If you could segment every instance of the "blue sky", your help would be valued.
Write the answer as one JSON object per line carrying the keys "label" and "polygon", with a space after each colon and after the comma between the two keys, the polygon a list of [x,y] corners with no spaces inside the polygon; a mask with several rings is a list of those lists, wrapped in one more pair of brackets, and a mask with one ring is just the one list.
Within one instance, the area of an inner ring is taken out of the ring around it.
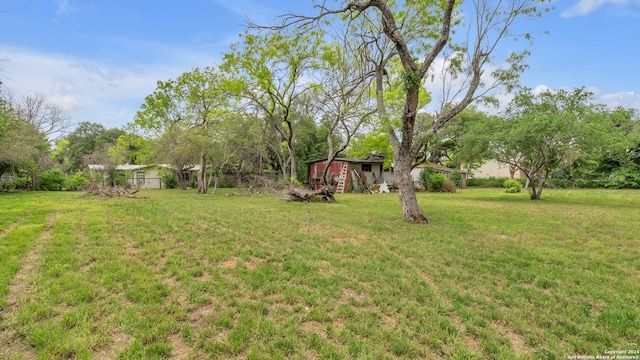
{"label": "blue sky", "polygon": [[[50,100],[63,106],[73,123],[85,121],[102,123],[107,128],[119,127],[131,121],[147,95],[155,89],[157,81],[174,78],[183,72],[216,63],[232,43],[237,42],[247,16],[257,23],[271,23],[277,15],[288,12],[310,12],[311,0],[158,0],[152,1],[130,0],[3,0],[0,4],[0,78],[6,87],[19,94],[34,92],[42,93]],[[531,49],[532,55],[528,61],[531,67],[522,78],[527,86],[534,88],[586,87],[595,93],[597,103],[640,109],[640,39],[640,0],[557,0],[555,4],[556,10],[539,20],[525,24],[531,32],[549,31],[549,35],[538,35]]]}

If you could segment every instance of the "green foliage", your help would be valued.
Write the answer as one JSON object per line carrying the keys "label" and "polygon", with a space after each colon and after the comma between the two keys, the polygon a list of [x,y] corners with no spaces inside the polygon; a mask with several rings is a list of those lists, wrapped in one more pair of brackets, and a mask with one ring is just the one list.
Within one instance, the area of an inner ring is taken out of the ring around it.
{"label": "green foliage", "polygon": [[384,131],[380,130],[376,131],[372,131],[365,135],[358,136],[352,140],[350,146],[347,150],[347,156],[355,158],[363,158],[372,154],[379,155],[384,157],[384,163],[383,165],[384,169],[389,169],[393,161],[393,150],[390,144],[388,135]]}
{"label": "green foliage", "polygon": [[610,175],[607,180],[604,184],[604,187],[609,188],[621,189],[625,188],[632,189],[640,189],[640,168],[635,166],[630,168],[619,168],[614,170]]}
{"label": "green foliage", "polygon": [[457,188],[462,188],[464,184],[464,181],[463,176],[461,171],[457,169],[455,169],[450,173],[449,178]]}
{"label": "green foliage", "polygon": [[503,187],[506,188],[506,192],[509,193],[518,193],[522,191],[522,185],[518,180],[514,179],[509,179],[511,180],[507,180],[503,183]]}
{"label": "green foliage", "polygon": [[21,176],[17,176],[19,177],[14,178],[14,181],[16,189],[26,190],[29,183],[29,179],[27,177]]}
{"label": "green foliage", "polygon": [[416,89],[420,88],[422,83],[422,79],[420,75],[417,71],[412,71],[408,70],[403,73],[403,88],[405,92],[409,92]]}
{"label": "green foliage", "polygon": [[424,186],[426,180],[426,189],[430,192],[443,192],[456,193],[456,186],[454,182],[441,173],[437,173],[433,168],[427,166],[420,174],[420,183]]}
{"label": "green foliage", "polygon": [[429,166],[427,166],[419,173],[418,180],[419,185],[423,188],[426,189],[428,188],[429,180],[430,177],[436,173],[435,169]]}
{"label": "green foliage", "polygon": [[440,173],[436,173],[428,176],[427,183],[427,190],[431,192],[444,192],[445,190],[445,184],[447,179],[445,175]]}
{"label": "green foliage", "polygon": [[472,178],[468,179],[467,186],[472,187],[495,188],[499,188],[503,187],[504,182],[510,179],[503,177],[490,177],[488,178]]}
{"label": "green foliage", "polygon": [[178,179],[174,172],[164,171],[160,174],[163,188],[172,189],[173,189],[177,188],[178,184]]}
{"label": "green foliage", "polygon": [[13,191],[16,187],[16,185],[14,181],[2,181],[4,182],[0,182],[1,187],[4,192],[8,192]]}
{"label": "green foliage", "polygon": [[87,186],[89,181],[87,173],[83,171],[80,171],[71,176],[66,178],[64,187],[68,190],[79,190]]}
{"label": "green foliage", "polygon": [[58,191],[63,189],[65,184],[66,179],[62,171],[62,170],[56,168],[40,173],[38,181],[37,190],[54,191]]}

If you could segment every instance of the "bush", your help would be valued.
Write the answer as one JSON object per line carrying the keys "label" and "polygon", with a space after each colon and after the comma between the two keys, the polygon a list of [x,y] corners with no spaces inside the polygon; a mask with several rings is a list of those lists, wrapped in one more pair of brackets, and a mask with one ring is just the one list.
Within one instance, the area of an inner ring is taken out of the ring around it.
{"label": "bush", "polygon": [[16,185],[14,181],[3,181],[5,182],[1,182],[1,187],[4,192],[8,192],[13,191],[16,187]]}
{"label": "bush", "polygon": [[603,187],[610,188],[620,189],[624,188],[631,189],[636,189],[640,188],[640,169],[628,168],[618,168],[612,172]]}
{"label": "bush", "polygon": [[444,192],[455,193],[456,193],[457,189],[457,187],[454,182],[447,178],[445,181],[444,188]]}
{"label": "bush", "polygon": [[419,174],[418,181],[419,185],[425,189],[428,189],[429,179],[431,176],[436,174],[436,172],[434,168],[430,167],[425,167]]}
{"label": "bush", "polygon": [[561,188],[563,189],[571,187],[570,181],[566,179],[552,178],[547,181],[546,186],[552,188]]}
{"label": "bush", "polygon": [[515,179],[512,179],[504,181],[503,186],[506,190],[507,193],[518,193],[522,191],[522,186],[521,182]]}
{"label": "bush", "polygon": [[53,191],[57,191],[61,190],[64,186],[66,180],[64,175],[60,169],[53,169],[42,172],[39,177],[37,186],[37,190]]}
{"label": "bush", "polygon": [[462,172],[459,170],[456,169],[452,171],[449,177],[449,178],[457,188],[462,188],[463,186],[463,179]]}
{"label": "bush", "polygon": [[67,178],[65,182],[65,189],[70,190],[79,190],[87,186],[88,182],[88,177],[86,173],[82,171],[80,171],[75,174]]}
{"label": "bush", "polygon": [[29,179],[25,177],[18,177],[14,179],[15,188],[24,190],[27,189],[27,186],[29,182]]}
{"label": "bush", "polygon": [[428,177],[427,183],[427,187],[428,191],[433,192],[444,192],[445,188],[446,177],[443,174],[439,173],[435,173]]}
{"label": "bush", "polygon": [[510,179],[504,177],[500,178],[496,177],[490,177],[485,179],[475,178],[468,179],[467,186],[473,187],[474,186],[486,188],[498,188],[503,187],[503,182]]}
{"label": "bush", "polygon": [[[115,180],[115,184],[118,186],[123,186],[127,184],[127,174],[124,172],[116,172],[114,175]],[[114,182],[111,182],[111,186],[113,183]]]}
{"label": "bush", "polygon": [[161,175],[161,179],[163,187],[169,189],[173,189],[177,187],[178,185],[178,181],[177,177],[174,173],[170,172],[163,172]]}

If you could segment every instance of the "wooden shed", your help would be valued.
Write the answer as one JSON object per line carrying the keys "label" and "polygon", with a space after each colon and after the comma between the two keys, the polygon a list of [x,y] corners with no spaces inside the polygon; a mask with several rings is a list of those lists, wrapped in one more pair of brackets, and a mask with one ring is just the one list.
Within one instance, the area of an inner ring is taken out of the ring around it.
{"label": "wooden shed", "polygon": [[[365,187],[371,189],[377,184],[384,182],[390,183],[396,181],[392,173],[383,169],[384,159],[381,157],[371,156],[365,159],[345,158],[336,158],[332,163],[328,175],[328,181],[337,187],[337,192],[358,192],[363,191]],[[319,190],[323,185],[322,176],[327,166],[327,158],[305,162],[309,168],[310,189]]]}

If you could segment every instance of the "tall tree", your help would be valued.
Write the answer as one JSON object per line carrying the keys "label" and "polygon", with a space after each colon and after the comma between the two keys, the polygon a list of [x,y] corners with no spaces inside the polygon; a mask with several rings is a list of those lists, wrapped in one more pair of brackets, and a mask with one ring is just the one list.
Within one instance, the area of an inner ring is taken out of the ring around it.
{"label": "tall tree", "polygon": [[[228,100],[223,80],[217,68],[207,67],[203,69],[197,68],[189,72],[185,72],[176,79],[163,82],[159,81],[154,93],[146,97],[145,102],[136,116],[135,123],[139,128],[152,133],[157,137],[169,129],[174,133],[183,130],[187,136],[206,133],[209,126],[218,121],[228,109],[226,107]],[[208,192],[207,183],[207,144],[202,143],[197,157],[200,167],[198,174],[198,194],[203,194]],[[200,126],[202,130],[189,130]],[[195,137],[201,140],[206,141],[201,137]]]}
{"label": "tall tree", "polygon": [[591,131],[598,124],[599,112],[594,110],[594,105],[589,104],[592,94],[583,88],[571,91],[562,89],[557,91],[548,90],[538,94],[533,93],[530,89],[526,89],[517,94],[503,117],[494,117],[491,122],[479,123],[473,130],[473,136],[466,138],[472,141],[471,137],[481,138],[496,159],[522,171],[530,182],[531,200],[540,199],[545,185],[555,171],[563,167],[583,149],[601,147],[602,138]]}
{"label": "tall tree", "polygon": [[43,94],[34,93],[21,96],[10,95],[9,101],[14,108],[19,117],[36,128],[38,131],[43,133],[49,140],[53,142],[65,136],[70,126],[70,120],[66,115],[62,106],[49,102]]}
{"label": "tall tree", "polygon": [[284,144],[288,153],[287,161],[282,163],[283,177],[297,180],[297,161],[295,143],[297,118],[293,117],[293,107],[300,98],[316,86],[307,76],[317,67],[317,55],[322,42],[321,34],[316,31],[306,31],[301,29],[293,32],[273,31],[260,34],[244,33],[242,42],[231,46],[231,52],[224,56],[225,62],[224,67],[228,73],[233,73],[239,80],[236,84],[237,93],[245,99],[267,122],[277,135],[280,145],[272,147],[276,150]]}
{"label": "tall tree", "polygon": [[[410,173],[413,161],[424,151],[423,139],[431,133],[436,133],[452,118],[474,101],[488,94],[490,90],[502,84],[513,85],[523,68],[523,60],[528,52],[512,53],[501,59],[497,51],[499,43],[506,38],[531,37],[528,33],[519,36],[509,30],[520,18],[535,18],[541,14],[538,6],[546,0],[517,0],[508,2],[483,0],[473,2],[473,7],[463,15],[455,0],[436,2],[426,0],[410,1],[398,5],[395,1],[377,0],[363,1],[349,1],[343,6],[330,7],[325,0],[315,6],[319,13],[311,16],[289,15],[284,17],[280,27],[321,25],[328,19],[351,22],[355,19],[366,19],[367,27],[352,28],[354,35],[371,54],[370,59],[375,60],[378,112],[382,123],[389,135],[394,152],[394,169],[399,189],[399,198],[405,219],[419,223],[427,223],[428,219],[418,205]],[[420,94],[425,78],[443,75],[446,84],[453,86],[444,89],[442,105],[430,129],[416,129],[416,116],[421,105]],[[400,123],[394,126],[394,114],[388,111],[385,95],[385,66],[396,59],[401,63],[404,95],[403,108],[398,117]],[[493,60],[507,65],[492,72],[493,78],[482,77]],[[437,60],[444,58],[446,66],[441,73],[434,73]],[[461,42],[451,42],[453,28],[460,28]],[[383,38],[390,42],[392,46],[386,46]]]}
{"label": "tall tree", "polygon": [[50,165],[49,148],[49,144],[44,134],[36,129],[33,125],[24,121],[18,115],[7,103],[0,101],[0,144],[0,175],[6,171],[21,171],[27,173],[31,179],[31,188],[35,189],[37,186],[38,175],[40,171]]}
{"label": "tall tree", "polygon": [[[319,114],[324,120],[328,130],[326,137],[327,145],[327,164],[323,173],[322,178],[325,184],[329,184],[328,175],[331,164],[337,156],[347,148],[353,138],[357,135],[361,128],[368,124],[376,112],[376,108],[370,97],[372,77],[365,57],[348,39],[343,36],[340,43],[331,43],[325,47],[322,56],[322,69],[319,73],[322,85],[318,88],[320,95],[318,101]],[[340,139],[339,143],[334,142],[335,137]]]}
{"label": "tall tree", "polygon": [[100,137],[108,130],[102,125],[97,123],[85,122],[81,122],[74,130],[64,138],[67,145],[58,152],[58,162],[68,165],[63,169],[68,175],[84,169],[84,166],[87,164],[86,159],[87,156],[99,150],[103,149],[106,144],[105,139]]}

